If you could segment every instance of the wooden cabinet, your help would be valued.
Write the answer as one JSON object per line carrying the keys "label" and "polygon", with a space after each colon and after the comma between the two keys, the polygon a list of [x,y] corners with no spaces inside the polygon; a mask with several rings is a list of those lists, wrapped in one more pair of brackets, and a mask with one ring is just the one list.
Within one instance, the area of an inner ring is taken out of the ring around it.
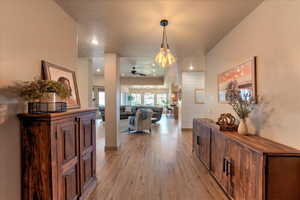
{"label": "wooden cabinet", "polygon": [[[193,141],[193,149],[197,156],[209,170],[212,175],[222,188],[229,198],[237,200],[300,200],[300,192],[297,188],[300,184],[300,151],[258,136],[242,136],[235,132],[225,132],[219,131],[215,125],[209,124],[201,120],[194,120],[193,125],[193,140],[201,139],[198,141]],[[210,165],[205,164],[207,161],[207,152],[200,149],[209,149],[208,156],[209,154]]]}
{"label": "wooden cabinet", "polygon": [[200,158],[200,133],[198,129],[197,123],[198,122],[194,120],[193,123],[193,151],[197,156],[198,157]]}
{"label": "wooden cabinet", "polygon": [[22,144],[22,196],[23,200],[43,199],[52,200],[70,200],[85,199],[90,193],[96,185],[96,156],[95,125],[96,109],[88,109],[86,110],[73,110],[65,113],[47,114],[22,114],[18,115],[21,122]]}
{"label": "wooden cabinet", "polygon": [[201,134],[199,134],[199,154],[202,160],[204,165],[208,168],[210,168],[210,138],[211,134],[210,133],[210,128],[206,126],[201,127],[202,130],[200,130]]}
{"label": "wooden cabinet", "polygon": [[212,175],[219,183],[224,190],[227,186],[227,180],[228,180],[224,170],[225,170],[225,153],[226,141],[223,135],[217,132],[219,131],[217,130],[212,129],[211,134],[211,150],[210,148],[211,164],[210,171]]}
{"label": "wooden cabinet", "polygon": [[67,120],[56,125],[56,134],[55,132],[57,138],[56,142],[57,148],[57,158],[58,174],[57,178],[58,186],[58,199],[67,199],[65,200],[74,199],[78,199],[80,194],[79,181],[79,169],[80,171],[79,162],[79,150],[78,146],[79,142],[77,123],[72,118]]}
{"label": "wooden cabinet", "polygon": [[233,140],[227,140],[225,158],[227,166],[225,173],[227,176],[227,185],[226,190],[229,196],[235,199],[244,199],[242,200],[251,199],[262,199],[262,190],[263,186],[262,183],[263,179],[262,174],[262,170],[264,169],[263,162],[263,156],[245,147],[239,143]]}
{"label": "wooden cabinet", "polygon": [[[79,119],[80,127],[80,136],[81,140],[80,147],[80,164],[81,168],[80,169],[81,176],[80,183],[82,189],[88,193],[89,193],[89,188],[94,188],[90,186],[94,186],[92,185],[96,183],[96,145],[95,122],[94,115],[87,115]],[[87,194],[83,194],[84,197]]]}
{"label": "wooden cabinet", "polygon": [[[211,136],[210,131],[210,127],[208,126],[202,125],[204,126],[198,126],[195,124],[195,128],[193,131],[193,136],[195,140],[194,145],[194,151],[198,156],[206,167],[209,168],[210,168],[210,142]],[[198,122],[194,122],[196,123]]]}

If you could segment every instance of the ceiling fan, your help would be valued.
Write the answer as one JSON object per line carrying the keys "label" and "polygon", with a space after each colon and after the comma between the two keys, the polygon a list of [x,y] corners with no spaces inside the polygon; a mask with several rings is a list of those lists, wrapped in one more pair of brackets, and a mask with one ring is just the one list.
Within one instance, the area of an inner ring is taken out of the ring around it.
{"label": "ceiling fan", "polygon": [[130,73],[133,75],[140,76],[146,76],[146,74],[137,72],[136,69],[137,68],[133,66],[131,70],[130,69]]}

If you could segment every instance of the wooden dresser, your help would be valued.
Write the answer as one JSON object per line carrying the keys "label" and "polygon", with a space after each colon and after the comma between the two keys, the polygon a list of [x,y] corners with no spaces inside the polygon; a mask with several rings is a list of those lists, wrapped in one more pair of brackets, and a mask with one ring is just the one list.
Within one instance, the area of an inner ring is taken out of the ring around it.
{"label": "wooden dresser", "polygon": [[258,136],[242,136],[235,132],[221,132],[216,125],[208,123],[196,118],[193,122],[193,150],[197,156],[207,168],[211,174],[224,191],[231,199],[240,200],[300,200],[300,151]]}
{"label": "wooden dresser", "polygon": [[85,199],[96,185],[96,148],[95,125],[96,109],[86,109],[84,110],[74,110],[63,113],[49,114],[18,114],[20,120],[22,141],[22,200],[70,200]]}

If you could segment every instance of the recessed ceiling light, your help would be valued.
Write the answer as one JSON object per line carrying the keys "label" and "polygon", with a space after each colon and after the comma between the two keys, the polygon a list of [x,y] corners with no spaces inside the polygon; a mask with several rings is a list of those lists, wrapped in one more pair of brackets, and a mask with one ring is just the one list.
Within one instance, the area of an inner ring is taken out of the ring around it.
{"label": "recessed ceiling light", "polygon": [[194,66],[193,68],[192,64],[189,68],[190,70],[194,70]]}
{"label": "recessed ceiling light", "polygon": [[92,39],[91,43],[94,45],[98,45],[99,44],[98,40],[94,38],[95,39]]}
{"label": "recessed ceiling light", "polygon": [[102,69],[98,68],[97,67],[96,72],[100,72],[101,70]]}

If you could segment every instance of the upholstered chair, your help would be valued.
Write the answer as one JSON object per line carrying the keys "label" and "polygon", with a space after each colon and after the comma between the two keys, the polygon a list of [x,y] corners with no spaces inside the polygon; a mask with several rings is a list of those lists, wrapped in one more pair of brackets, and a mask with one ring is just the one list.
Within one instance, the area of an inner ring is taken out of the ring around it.
{"label": "upholstered chair", "polygon": [[151,109],[140,109],[138,110],[137,111],[135,116],[133,116],[129,117],[129,121],[128,130],[130,132],[132,130],[136,132],[143,132],[146,130],[148,130],[151,134],[151,126],[152,122],[151,120],[153,112]]}

